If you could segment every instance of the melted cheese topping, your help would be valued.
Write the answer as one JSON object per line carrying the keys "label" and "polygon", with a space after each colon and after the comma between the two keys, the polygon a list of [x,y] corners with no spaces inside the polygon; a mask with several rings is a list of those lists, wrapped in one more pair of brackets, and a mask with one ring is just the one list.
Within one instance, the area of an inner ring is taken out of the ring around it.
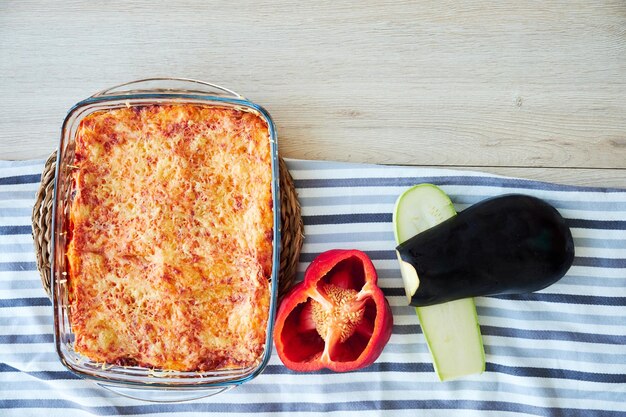
{"label": "melted cheese topping", "polygon": [[266,122],[255,114],[221,107],[181,104],[123,108],[92,113],[83,119],[77,133],[73,197],[70,208],[70,242],[67,250],[70,296],[70,319],[75,338],[75,350],[96,362],[185,371],[201,371],[254,365],[264,350],[269,307],[273,228],[269,132]]}

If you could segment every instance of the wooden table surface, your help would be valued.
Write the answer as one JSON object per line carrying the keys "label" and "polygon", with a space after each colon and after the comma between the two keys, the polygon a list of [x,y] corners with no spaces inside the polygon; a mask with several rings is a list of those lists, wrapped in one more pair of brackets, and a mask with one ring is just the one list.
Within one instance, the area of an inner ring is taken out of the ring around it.
{"label": "wooden table surface", "polygon": [[280,151],[284,157],[390,164],[455,167],[570,184],[626,187],[626,0],[606,1],[413,1],[218,2],[194,1],[2,1],[0,10],[0,159],[45,158],[56,146],[62,121],[70,106],[101,89],[130,80],[154,76],[176,76],[200,79],[230,87],[267,108],[278,126]]}

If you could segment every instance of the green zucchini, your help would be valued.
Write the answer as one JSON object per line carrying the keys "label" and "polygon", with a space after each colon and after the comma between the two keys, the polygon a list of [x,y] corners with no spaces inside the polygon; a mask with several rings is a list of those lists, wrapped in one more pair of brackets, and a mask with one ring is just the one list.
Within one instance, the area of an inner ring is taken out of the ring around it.
{"label": "green zucchini", "polygon": [[[485,368],[484,349],[473,298],[466,298],[435,305],[415,308],[432,357],[434,368],[440,380],[444,381],[483,372]],[[447,195],[439,188],[430,184],[419,184],[406,191],[397,199],[393,215],[394,232],[396,243],[400,244],[420,233],[456,215],[454,207]],[[419,278],[414,269],[399,258],[401,271],[407,296],[409,302],[419,286]]]}

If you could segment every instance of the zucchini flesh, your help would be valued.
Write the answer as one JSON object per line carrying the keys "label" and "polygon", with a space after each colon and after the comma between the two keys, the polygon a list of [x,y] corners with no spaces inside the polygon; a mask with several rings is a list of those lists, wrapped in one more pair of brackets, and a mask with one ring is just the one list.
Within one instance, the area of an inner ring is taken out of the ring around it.
{"label": "zucchini flesh", "polygon": [[[466,298],[445,303],[424,307],[417,307],[416,312],[432,357],[435,371],[440,380],[444,381],[483,372],[485,368],[484,349],[473,298]],[[420,184],[409,189],[397,199],[393,215],[394,232],[396,243],[400,244],[420,233],[456,215],[456,211],[447,195],[439,188],[430,184]],[[412,267],[407,265],[399,258],[401,271],[409,302],[419,286],[419,278]]]}

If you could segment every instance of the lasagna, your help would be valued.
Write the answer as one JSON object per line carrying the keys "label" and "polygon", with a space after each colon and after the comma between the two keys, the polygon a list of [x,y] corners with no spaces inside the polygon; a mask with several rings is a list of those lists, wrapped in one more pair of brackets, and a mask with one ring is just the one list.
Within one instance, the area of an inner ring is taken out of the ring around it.
{"label": "lasagna", "polygon": [[67,248],[70,320],[75,339],[74,349],[94,362],[180,371],[203,371],[254,366],[264,352],[269,311],[273,245],[273,215],[271,155],[268,124],[259,116],[251,112],[207,105],[169,104],[127,107],[94,112],[84,117],[77,131],[72,175],[73,189],[69,210],[69,242]]}

